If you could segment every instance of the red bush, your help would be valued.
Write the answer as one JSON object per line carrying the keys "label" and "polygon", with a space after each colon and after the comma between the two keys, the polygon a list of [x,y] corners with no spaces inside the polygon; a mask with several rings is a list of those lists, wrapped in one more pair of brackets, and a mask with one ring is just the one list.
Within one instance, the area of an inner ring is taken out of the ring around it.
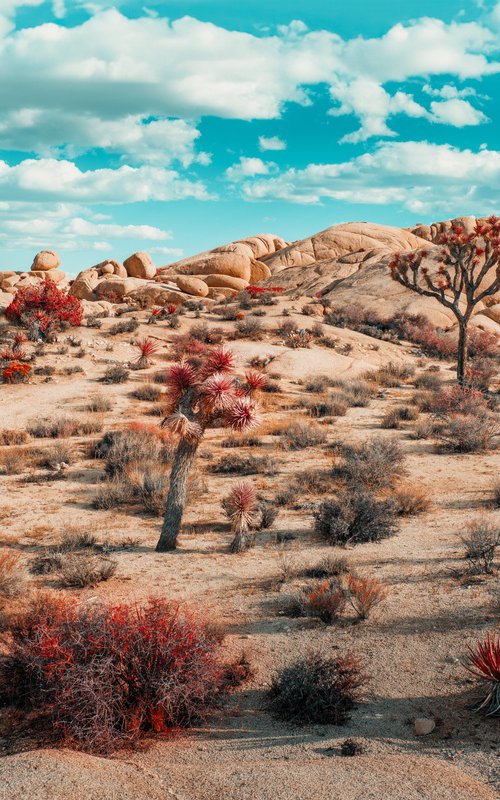
{"label": "red bush", "polygon": [[484,394],[478,389],[466,386],[455,385],[455,386],[445,388],[435,395],[433,399],[433,411],[445,415],[458,413],[465,415],[483,415],[487,410],[487,403]]}
{"label": "red bush", "polygon": [[30,327],[35,321],[42,334],[50,329],[57,330],[65,325],[78,326],[82,323],[83,309],[81,301],[59,289],[53,281],[46,280],[39,286],[28,286],[19,290],[5,312],[5,316],[9,320]]}
{"label": "red bush", "polygon": [[17,361],[11,361],[7,366],[3,368],[2,373],[3,383],[23,383],[28,381],[32,368],[29,364],[16,362]]}
{"label": "red bush", "polygon": [[13,624],[4,639],[3,653],[0,659],[0,684],[3,688],[3,700],[50,720],[54,734],[68,743],[90,751],[108,752],[149,732],[162,732],[189,726],[206,718],[220,703],[227,684],[225,667],[219,659],[220,640],[206,623],[162,599],[151,599],[146,606],[82,607],[66,598],[35,603]]}
{"label": "red bush", "polygon": [[486,697],[479,703],[475,706],[474,710],[485,710],[486,715],[490,715],[497,714],[500,710],[500,638],[496,633],[491,636],[488,634],[484,642],[479,641],[474,648],[468,646],[468,660],[469,664],[468,669],[473,675],[488,683],[489,687]]}

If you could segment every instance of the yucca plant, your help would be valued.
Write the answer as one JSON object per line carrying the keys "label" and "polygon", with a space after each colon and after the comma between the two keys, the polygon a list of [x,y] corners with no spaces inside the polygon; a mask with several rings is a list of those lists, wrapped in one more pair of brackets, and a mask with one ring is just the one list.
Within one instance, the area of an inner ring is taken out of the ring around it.
{"label": "yucca plant", "polygon": [[232,525],[234,536],[230,546],[231,553],[238,553],[252,547],[254,535],[252,531],[252,524],[256,521],[257,505],[256,493],[252,484],[248,481],[242,481],[235,485],[228,496],[221,502],[225,513]]}
{"label": "yucca plant", "polygon": [[468,661],[467,668],[469,672],[487,683],[488,690],[485,698],[473,706],[474,711],[484,710],[487,716],[491,716],[500,712],[500,637],[495,632],[493,635],[487,634],[486,639],[477,643],[475,647],[467,646],[467,657]]}
{"label": "yucca plant", "polygon": [[195,363],[182,359],[168,369],[165,382],[167,387],[166,402],[169,413],[161,424],[179,439],[174,457],[161,535],[156,548],[158,552],[173,550],[176,546],[187,496],[187,481],[200,442],[208,426],[228,427],[235,432],[246,432],[259,421],[258,407],[255,401],[256,390],[235,377],[235,361],[233,353],[222,346],[218,346],[201,355]]}
{"label": "yucca plant", "polygon": [[134,346],[138,348],[140,353],[139,358],[131,365],[135,369],[144,369],[152,364],[152,356],[156,354],[160,350],[161,344],[150,337],[143,337],[138,339],[134,342]]}

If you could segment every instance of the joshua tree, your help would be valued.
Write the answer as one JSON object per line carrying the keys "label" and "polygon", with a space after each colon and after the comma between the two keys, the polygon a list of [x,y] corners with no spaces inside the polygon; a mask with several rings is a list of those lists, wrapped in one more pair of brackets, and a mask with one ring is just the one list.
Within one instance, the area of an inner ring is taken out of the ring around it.
{"label": "joshua tree", "polygon": [[238,432],[248,430],[258,422],[258,409],[253,395],[266,384],[265,376],[252,371],[246,373],[244,379],[238,380],[234,375],[234,354],[222,347],[218,347],[199,358],[181,361],[168,369],[166,380],[168,391],[169,414],[161,423],[180,439],[174,457],[161,535],[156,548],[158,552],[175,550],[186,500],[188,476],[194,461],[199,444],[208,426],[218,424]]}
{"label": "joshua tree", "polygon": [[142,337],[144,338],[139,338],[134,342],[134,346],[138,348],[140,354],[138,359],[131,365],[134,369],[140,370],[145,369],[152,364],[152,356],[156,354],[161,348],[161,344],[150,337]]}
{"label": "joshua tree", "polygon": [[438,269],[431,274],[428,267],[422,265],[429,252],[425,250],[400,254],[396,254],[390,265],[392,278],[404,286],[422,295],[436,298],[442,305],[450,309],[457,319],[459,328],[457,371],[458,382],[462,385],[466,376],[469,338],[468,325],[475,306],[486,297],[500,291],[500,219],[493,216],[482,222],[477,222],[474,232],[467,234],[461,226],[454,226],[450,233],[442,236],[439,242],[441,249]]}
{"label": "joshua tree", "polygon": [[257,505],[255,489],[251,483],[247,481],[242,481],[235,485],[228,496],[223,500],[222,504],[224,511],[231,522],[234,535],[230,548],[231,553],[238,553],[251,547],[253,540],[253,534],[251,530],[251,525],[255,521],[257,509]]}

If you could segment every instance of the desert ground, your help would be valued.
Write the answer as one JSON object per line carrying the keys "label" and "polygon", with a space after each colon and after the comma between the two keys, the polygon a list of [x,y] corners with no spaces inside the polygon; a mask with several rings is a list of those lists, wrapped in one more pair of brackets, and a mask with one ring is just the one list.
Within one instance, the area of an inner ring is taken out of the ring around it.
{"label": "desert ground", "polygon": [[[244,652],[254,672],[207,724],[168,736],[161,736],[105,757],[58,746],[25,724],[13,725],[7,711],[0,711],[0,800],[76,798],[212,800],[223,797],[233,800],[306,800],[493,800],[498,797],[498,719],[470,711],[481,690],[465,667],[466,649],[498,627],[498,574],[474,574],[467,569],[462,538],[468,525],[477,518],[498,527],[500,514],[493,498],[499,475],[498,435],[485,452],[442,452],[436,443],[422,375],[447,387],[455,384],[455,361],[426,356],[410,341],[388,341],[345,327],[326,324],[296,287],[265,306],[257,304],[233,320],[215,305],[187,304],[174,330],[166,318],[152,323],[150,310],[126,303],[119,318],[100,308],[100,327],[89,327],[89,302],[83,326],[58,333],[57,341],[25,347],[36,354],[29,383],[0,386],[1,429],[5,431],[32,431],[18,443],[1,445],[1,551],[18,555],[20,591],[2,602],[2,615],[13,613],[38,591],[66,595],[82,603],[141,603],[150,596],[164,597],[201,610],[225,629],[224,653],[235,657]],[[104,461],[93,452],[103,435],[139,423],[156,429],[162,420],[162,374],[172,362],[177,339],[200,327],[210,342],[211,331],[234,352],[239,370],[259,363],[272,388],[260,393],[261,419],[255,430],[234,442],[228,429],[209,428],[200,446],[177,550],[165,553],[154,552],[161,528],[161,510],[147,510],[138,502],[94,503],[108,491]],[[313,514],[319,503],[337,492],[340,483],[333,470],[340,445],[356,446],[375,437],[397,442],[405,454],[396,485],[423,498],[421,510],[398,516],[398,531],[386,539],[346,547],[330,546],[316,531]],[[313,647],[330,654],[350,651],[362,660],[368,679],[362,696],[344,725],[298,725],[280,720],[268,709],[266,698],[272,675]],[[346,560],[349,571],[382,581],[388,593],[367,619],[358,622],[349,611],[330,625],[313,616],[295,616],[290,610],[293,599],[310,581],[305,572],[326,557]],[[116,563],[110,578],[85,588],[62,587],[56,575],[37,572],[32,565],[55,550],[66,533],[95,536],[93,557]],[[236,555],[228,550],[233,535],[220,503],[243,474],[279,513],[270,528],[256,532],[254,547]],[[146,369],[131,370],[123,383],[102,382],[107,369],[135,364],[138,337],[151,337],[159,347]],[[85,432],[44,438],[37,429],[44,420],[86,421]],[[361,379],[369,396],[335,413],[327,403]],[[292,345],[278,331],[284,322],[296,331],[322,326],[306,346]],[[297,422],[315,435],[295,447],[286,431]],[[415,413],[389,428],[384,421],[391,410],[412,407]],[[347,738],[357,742],[360,753],[349,759],[340,753]],[[259,330],[237,325],[260,308]],[[430,732],[420,736],[415,720],[430,721]],[[135,320],[128,331],[112,332],[118,322]],[[252,464],[227,466],[228,459],[237,457]],[[238,300],[230,296],[217,302],[228,308]]]}

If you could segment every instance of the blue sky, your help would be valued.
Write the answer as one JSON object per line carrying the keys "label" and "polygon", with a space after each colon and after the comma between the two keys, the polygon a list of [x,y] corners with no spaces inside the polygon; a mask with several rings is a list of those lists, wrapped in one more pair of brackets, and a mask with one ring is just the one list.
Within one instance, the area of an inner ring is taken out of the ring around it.
{"label": "blue sky", "polygon": [[499,126],[500,2],[469,2],[462,8],[455,2],[356,0],[343,4],[314,0],[265,1],[187,0],[122,0],[0,0],[0,269],[28,269],[34,252],[47,246],[59,250],[65,270],[74,273],[108,257],[123,259],[134,250],[148,249],[157,265],[262,230],[293,240],[344,220],[368,220],[401,226],[464,214],[497,212],[500,177]]}

